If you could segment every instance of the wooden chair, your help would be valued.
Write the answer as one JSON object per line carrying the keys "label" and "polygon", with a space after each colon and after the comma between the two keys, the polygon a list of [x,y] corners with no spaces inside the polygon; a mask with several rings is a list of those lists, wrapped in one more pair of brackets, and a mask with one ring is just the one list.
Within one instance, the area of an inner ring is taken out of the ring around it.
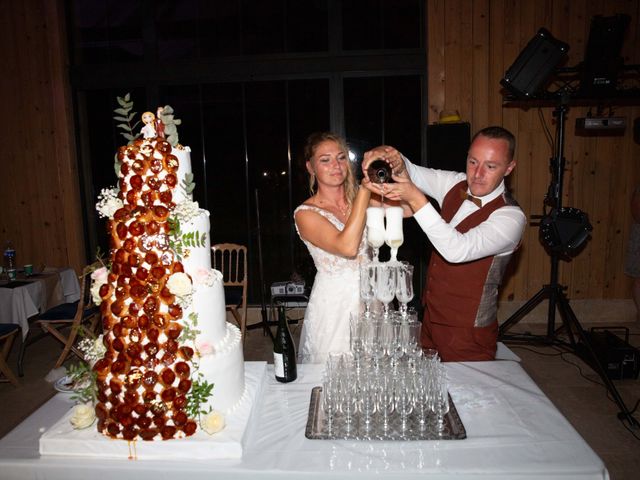
{"label": "wooden chair", "polygon": [[0,344],[3,345],[0,354],[0,371],[4,376],[6,378],[0,378],[0,382],[5,382],[7,381],[11,383],[15,386],[18,386],[18,380],[6,362],[14,340],[20,331],[20,327],[16,324],[0,324]]}
{"label": "wooden chair", "polygon": [[[25,337],[18,360],[19,370],[19,375],[23,376],[23,363],[26,347],[49,334],[55,338],[63,344],[63,350],[55,364],[55,368],[61,367],[71,351],[83,360],[83,353],[74,346],[80,331],[86,336],[93,337],[100,318],[99,308],[93,305],[90,289],[91,285],[91,273],[102,265],[99,261],[84,267],[80,281],[80,299],[76,302],[62,304],[51,309],[36,317],[29,330],[27,338],[36,324],[42,328],[43,333],[29,340]],[[69,329],[66,333],[62,331]]]}
{"label": "wooden chair", "polygon": [[245,246],[231,243],[223,243],[212,246],[212,266],[223,274],[226,308],[233,316],[237,322],[241,331],[243,342],[245,337],[247,316],[247,287],[248,283],[247,260],[247,249]]}

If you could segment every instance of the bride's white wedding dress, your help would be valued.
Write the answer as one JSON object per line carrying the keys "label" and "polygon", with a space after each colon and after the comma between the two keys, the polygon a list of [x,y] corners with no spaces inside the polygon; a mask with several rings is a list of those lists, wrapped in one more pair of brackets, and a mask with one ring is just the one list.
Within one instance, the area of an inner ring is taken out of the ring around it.
{"label": "bride's white wedding dress", "polygon": [[[307,247],[313,259],[317,271],[306,310],[302,328],[298,353],[299,361],[305,363],[325,363],[329,352],[349,352],[349,339],[350,335],[349,322],[351,313],[358,314],[360,310],[359,264],[368,259],[368,249],[364,232],[356,257],[348,258],[326,252],[300,237]],[[330,212],[314,206],[300,205],[294,212],[294,219],[297,212],[303,210],[310,210],[318,213],[326,218],[341,232],[345,225]]]}

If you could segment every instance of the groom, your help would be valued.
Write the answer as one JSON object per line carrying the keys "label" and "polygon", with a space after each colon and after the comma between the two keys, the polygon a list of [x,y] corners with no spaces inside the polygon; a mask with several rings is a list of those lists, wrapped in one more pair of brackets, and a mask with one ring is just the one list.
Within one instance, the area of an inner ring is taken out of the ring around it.
{"label": "groom", "polygon": [[[422,328],[421,339],[423,348],[436,348],[444,361],[473,361],[494,360],[496,351],[498,330],[497,315],[498,288],[511,255],[519,245],[527,218],[506,189],[504,180],[515,168],[515,138],[507,129],[495,126],[478,131],[473,138],[468,152],[466,173],[436,170],[414,165],[393,147],[380,146],[364,154],[363,167],[365,174],[369,163],[378,158],[384,158],[393,168],[395,183],[387,184],[365,183],[366,187],[376,193],[384,193],[386,199],[401,201],[408,214],[412,214],[434,247],[429,264],[423,299],[425,310]],[[441,206],[441,214],[430,204],[434,200]]]}

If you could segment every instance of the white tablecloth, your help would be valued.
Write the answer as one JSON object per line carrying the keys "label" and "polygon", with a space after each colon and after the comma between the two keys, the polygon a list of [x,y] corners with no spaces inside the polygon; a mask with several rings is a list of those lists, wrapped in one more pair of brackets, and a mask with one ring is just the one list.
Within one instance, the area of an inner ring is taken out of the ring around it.
{"label": "white tablecloth", "polygon": [[[15,323],[21,326],[24,339],[29,329],[28,318],[63,303],[78,301],[80,297],[80,287],[77,275],[73,269],[69,268],[54,269],[49,267],[42,274],[27,280],[27,284],[13,288],[0,288],[0,323]],[[20,282],[27,279],[19,278]]]}
{"label": "white tablecloth", "polygon": [[451,385],[450,392],[467,431],[466,440],[397,442],[308,440],[304,436],[311,388],[319,383],[321,368],[316,365],[300,365],[299,380],[290,384],[280,384],[275,381],[271,364],[267,369],[263,397],[258,403],[246,438],[243,458],[238,461],[136,461],[38,457],[38,440],[40,433],[54,423],[70,406],[68,398],[61,395],[56,396],[0,441],[0,477],[13,479],[30,478],[65,479],[107,478],[130,479],[187,479],[324,478],[347,479],[372,477],[437,479],[470,478],[474,480],[492,478],[519,479],[609,479],[603,463],[515,361],[447,364]]}

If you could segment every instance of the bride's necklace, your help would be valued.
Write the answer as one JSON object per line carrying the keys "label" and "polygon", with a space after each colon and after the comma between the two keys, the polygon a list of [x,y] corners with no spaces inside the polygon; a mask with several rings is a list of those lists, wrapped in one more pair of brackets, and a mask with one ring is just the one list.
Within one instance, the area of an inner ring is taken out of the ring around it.
{"label": "bride's necklace", "polygon": [[325,200],[321,199],[318,199],[318,203],[324,208],[328,207],[332,207],[339,211],[341,213],[342,217],[347,218],[349,215],[351,211],[351,207],[352,206],[347,203],[345,207],[343,207],[336,203],[335,204],[331,203],[331,204]]}

